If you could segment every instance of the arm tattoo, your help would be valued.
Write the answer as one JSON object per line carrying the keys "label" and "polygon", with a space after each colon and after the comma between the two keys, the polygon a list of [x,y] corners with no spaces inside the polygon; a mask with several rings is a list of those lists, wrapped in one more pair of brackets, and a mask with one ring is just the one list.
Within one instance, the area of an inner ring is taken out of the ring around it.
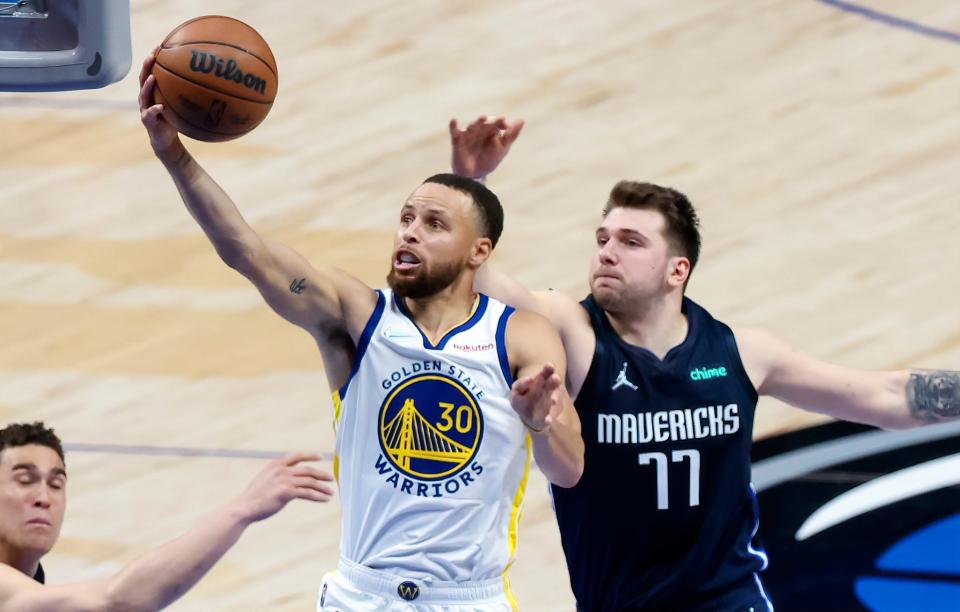
{"label": "arm tattoo", "polygon": [[303,293],[307,286],[305,282],[306,278],[295,278],[291,283],[289,287],[290,291],[295,294],[299,295]]}
{"label": "arm tattoo", "polygon": [[913,371],[910,375],[906,388],[907,402],[912,416],[917,419],[932,422],[960,417],[960,372],[942,371]]}

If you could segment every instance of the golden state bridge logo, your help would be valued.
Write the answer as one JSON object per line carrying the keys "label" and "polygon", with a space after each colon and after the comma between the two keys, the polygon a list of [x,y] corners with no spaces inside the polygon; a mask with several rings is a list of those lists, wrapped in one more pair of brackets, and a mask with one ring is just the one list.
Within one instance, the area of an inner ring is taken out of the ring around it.
{"label": "golden state bridge logo", "polygon": [[423,374],[411,378],[398,385],[385,399],[380,409],[379,430],[382,453],[375,466],[381,475],[389,475],[386,481],[404,493],[425,497],[441,497],[447,494],[452,494],[469,485],[483,472],[483,466],[473,460],[479,448],[483,434],[483,418],[475,397],[457,380],[438,374]]}

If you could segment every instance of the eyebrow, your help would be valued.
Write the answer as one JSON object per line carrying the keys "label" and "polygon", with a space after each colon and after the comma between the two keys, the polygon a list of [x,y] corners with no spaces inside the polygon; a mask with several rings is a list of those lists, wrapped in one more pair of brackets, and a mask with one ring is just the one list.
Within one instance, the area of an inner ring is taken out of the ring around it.
{"label": "eyebrow", "polygon": [[[24,470],[31,471],[39,471],[36,465],[31,463],[21,463],[13,466],[12,471]],[[51,474],[59,476],[66,478],[67,474],[65,470],[61,468],[54,468],[51,470]]]}
{"label": "eyebrow", "polygon": [[[445,208],[427,203],[421,210],[421,212],[449,218],[451,213]],[[408,202],[403,205],[400,212],[403,212],[417,208]]]}
{"label": "eyebrow", "polygon": [[620,234],[635,235],[640,236],[645,238],[646,236],[640,231],[628,228],[609,228],[600,226],[596,229],[596,233],[605,232],[603,233]]}

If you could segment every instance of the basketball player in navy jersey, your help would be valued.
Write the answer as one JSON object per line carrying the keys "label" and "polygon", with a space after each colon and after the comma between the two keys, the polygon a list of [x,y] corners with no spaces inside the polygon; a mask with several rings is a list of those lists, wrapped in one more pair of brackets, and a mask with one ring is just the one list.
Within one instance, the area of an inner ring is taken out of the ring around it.
{"label": "basketball player in navy jersey", "polygon": [[[768,561],[753,541],[758,527],[757,501],[750,480],[751,434],[758,395],[771,395],[801,408],[885,428],[911,428],[960,416],[960,377],[955,371],[863,371],[822,362],[757,329],[731,329],[683,294],[698,257],[701,239],[695,209],[681,192],[651,184],[622,181],[613,188],[596,232],[597,247],[590,266],[590,295],[579,303],[558,292],[530,292],[501,273],[485,268],[478,276],[478,288],[509,303],[538,310],[559,329],[567,354],[567,384],[581,418],[586,446],[585,471],[576,488],[552,490],[573,591],[582,610],[771,610],[758,575]],[[498,167],[524,123],[482,117],[461,129],[451,121],[454,172],[481,179]]]}
{"label": "basketball player in navy jersey", "polygon": [[242,495],[204,519],[182,537],[143,555],[115,575],[92,581],[52,586],[46,586],[41,560],[52,548],[58,538],[66,507],[67,476],[62,445],[56,434],[41,423],[9,424],[0,430],[0,610],[20,612],[97,612],[111,610],[150,612],[166,607],[186,593],[235,543],[250,524],[272,516],[296,498],[324,503],[332,496],[332,476],[301,463],[319,459],[316,455],[295,454],[273,461],[259,473]]}
{"label": "basketball player in navy jersey", "polygon": [[318,610],[442,609],[447,610],[509,610],[516,607],[506,575],[515,551],[517,526],[531,451],[544,474],[558,489],[575,485],[583,471],[583,449],[579,421],[561,376],[567,370],[560,337],[544,316],[511,308],[473,290],[475,272],[489,256],[501,233],[503,216],[498,198],[480,183],[449,174],[431,176],[410,195],[400,208],[387,289],[375,290],[344,271],[326,266],[314,267],[290,248],[261,238],[247,223],[231,200],[185,149],[174,128],[161,117],[162,106],[153,104],[152,54],[142,65],[141,116],[155,154],[168,170],[186,205],[225,263],[251,281],[278,315],[309,332],[318,344],[334,399],[336,446],[334,468],[342,489],[341,556],[337,571],[326,576],[321,584]]}

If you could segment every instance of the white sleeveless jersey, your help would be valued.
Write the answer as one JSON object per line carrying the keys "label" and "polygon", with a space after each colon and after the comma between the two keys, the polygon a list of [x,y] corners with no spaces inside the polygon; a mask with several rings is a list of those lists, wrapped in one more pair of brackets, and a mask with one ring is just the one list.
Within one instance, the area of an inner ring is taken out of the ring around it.
{"label": "white sleeveless jersey", "polygon": [[340,487],[342,514],[341,556],[356,564],[425,581],[478,581],[505,575],[515,552],[520,508],[530,463],[530,439],[508,400],[512,380],[504,343],[505,327],[513,308],[479,294],[471,318],[451,330],[434,346],[418,328],[403,303],[391,290],[383,290],[359,341],[351,375],[345,386],[334,394],[336,441],[335,470]]}

